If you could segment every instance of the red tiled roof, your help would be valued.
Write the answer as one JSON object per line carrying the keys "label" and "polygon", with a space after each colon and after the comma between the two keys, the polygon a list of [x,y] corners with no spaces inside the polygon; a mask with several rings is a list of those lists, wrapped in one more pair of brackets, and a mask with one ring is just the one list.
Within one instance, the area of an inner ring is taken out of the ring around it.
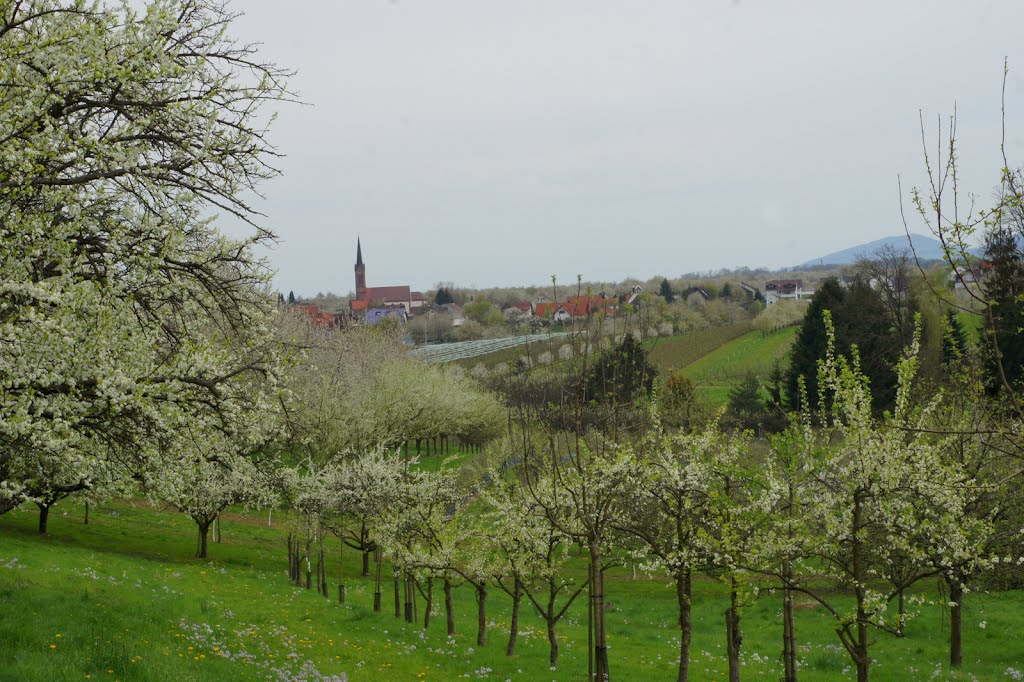
{"label": "red tiled roof", "polygon": [[368,288],[362,300],[374,302],[409,302],[411,298],[410,286],[406,285],[399,286],[390,286],[374,287]]}

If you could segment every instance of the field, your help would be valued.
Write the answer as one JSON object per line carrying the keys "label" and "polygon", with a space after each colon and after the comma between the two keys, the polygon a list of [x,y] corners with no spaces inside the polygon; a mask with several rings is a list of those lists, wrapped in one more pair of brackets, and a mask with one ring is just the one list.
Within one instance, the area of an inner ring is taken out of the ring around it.
{"label": "field", "polygon": [[[348,552],[345,562],[350,597],[344,606],[306,590],[290,586],[286,578],[284,529],[267,526],[267,512],[230,514],[224,524],[224,542],[210,545],[211,560],[194,560],[194,525],[181,515],[123,501],[93,509],[89,525],[83,525],[80,506],[66,503],[51,514],[49,537],[36,535],[34,506],[0,517],[0,680],[154,680],[317,679],[345,672],[350,680],[577,680],[586,678],[586,603],[580,599],[562,624],[562,660],[557,672],[548,669],[543,621],[525,609],[518,653],[505,657],[509,600],[494,588],[490,594],[488,643],[476,646],[473,596],[465,587],[456,590],[457,636],[445,637],[443,613],[435,612],[429,631],[393,617],[389,582],[385,583],[384,612],[373,613],[371,579],[357,577],[358,555]],[[1024,593],[989,594],[971,594],[966,604],[965,673],[950,677],[944,667],[949,615],[939,606],[926,604],[904,640],[876,634],[874,680],[961,679],[1002,680],[1024,667]],[[638,574],[626,566],[608,572],[611,671],[620,680],[673,680],[678,653],[674,594],[664,581]],[[721,679],[725,673],[723,613],[727,599],[719,583],[703,577],[695,587],[693,680]],[[803,681],[849,679],[850,665],[823,610],[802,603],[797,624]],[[744,680],[779,680],[779,595],[769,595],[744,610]],[[920,596],[939,597],[929,589]]]}
{"label": "field", "polygon": [[726,403],[730,391],[749,372],[766,381],[774,363],[778,361],[785,368],[787,354],[799,328],[790,326],[766,335],[759,331],[751,331],[748,322],[725,327],[708,329],[688,335],[658,340],[650,353],[651,361],[662,374],[681,369],[683,374],[694,382],[703,398],[713,406]]}
{"label": "field", "polygon": [[751,327],[748,321],[731,325],[706,329],[679,336],[658,339],[654,341],[650,354],[650,361],[660,372],[667,373],[673,370],[685,367],[733,340],[751,332]]}

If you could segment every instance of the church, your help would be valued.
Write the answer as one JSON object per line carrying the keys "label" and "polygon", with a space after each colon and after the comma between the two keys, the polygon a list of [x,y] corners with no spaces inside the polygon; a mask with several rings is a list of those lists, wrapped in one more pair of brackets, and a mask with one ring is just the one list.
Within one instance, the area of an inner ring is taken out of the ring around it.
{"label": "church", "polygon": [[412,291],[408,285],[403,285],[372,287],[366,287],[366,270],[361,251],[361,242],[357,237],[357,254],[355,266],[355,297],[350,303],[350,309],[353,314],[364,314],[371,309],[378,308],[392,308],[402,306],[408,315],[423,307],[428,299],[420,292]]}

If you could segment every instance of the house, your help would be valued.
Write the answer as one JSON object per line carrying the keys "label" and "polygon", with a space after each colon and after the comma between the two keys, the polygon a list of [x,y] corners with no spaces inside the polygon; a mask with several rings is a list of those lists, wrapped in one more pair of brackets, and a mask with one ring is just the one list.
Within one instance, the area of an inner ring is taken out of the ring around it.
{"label": "house", "polygon": [[533,304],[527,301],[520,301],[512,303],[510,307],[517,309],[525,315],[530,316],[534,315],[534,309]]}
{"label": "house", "polygon": [[688,288],[682,292],[682,299],[689,305],[704,305],[710,298],[710,294],[702,287],[693,286]]}
{"label": "house", "polygon": [[361,241],[357,238],[357,256],[355,266],[355,286],[356,296],[354,300],[350,302],[350,310],[354,313],[368,312],[371,308],[386,308],[401,306],[407,315],[421,308],[427,303],[427,299],[422,292],[412,291],[408,285],[366,287],[366,268],[362,258],[361,249]]}
{"label": "house", "polygon": [[608,296],[603,292],[596,295],[583,295],[569,296],[566,301],[555,303],[534,303],[534,315],[540,318],[548,318],[558,322],[563,322],[576,318],[582,318],[601,313],[610,316],[617,315],[619,308],[618,298]]}
{"label": "house", "polygon": [[301,304],[292,304],[291,308],[303,314],[311,326],[328,329],[332,328],[337,325],[336,315],[324,312],[321,306],[317,305]]}
{"label": "house", "polygon": [[372,308],[367,311],[364,321],[367,325],[372,326],[376,325],[385,319],[395,319],[404,324],[408,321],[408,312],[402,307],[397,307],[377,308]]}
{"label": "house", "polygon": [[540,318],[550,319],[556,322],[566,322],[571,320],[573,315],[566,303],[537,303],[535,306],[535,315]]}
{"label": "house", "polygon": [[752,301],[756,300],[760,292],[757,288],[745,282],[741,281],[740,284],[741,288],[747,296],[748,300]]}
{"label": "house", "polygon": [[994,264],[988,260],[981,260],[974,264],[968,267],[961,267],[953,270],[950,275],[950,282],[954,290],[963,290],[975,287],[985,279],[994,269]]}
{"label": "house", "polygon": [[466,320],[463,308],[459,305],[454,303],[442,304],[442,306],[452,317],[452,326],[455,327],[462,326]]}
{"label": "house", "polygon": [[779,280],[770,280],[765,283],[765,291],[764,296],[766,305],[770,305],[784,299],[792,299],[796,300],[812,297],[814,292],[813,290],[804,290],[802,280],[798,279],[783,279]]}

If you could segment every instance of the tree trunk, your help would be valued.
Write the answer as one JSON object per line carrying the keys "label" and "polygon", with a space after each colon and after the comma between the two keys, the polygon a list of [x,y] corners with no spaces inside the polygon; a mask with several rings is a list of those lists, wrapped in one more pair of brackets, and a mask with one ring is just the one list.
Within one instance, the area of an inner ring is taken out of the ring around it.
{"label": "tree trunk", "polygon": [[869,682],[869,669],[870,659],[868,655],[868,631],[866,615],[862,607],[858,607],[857,622],[857,631],[858,635],[857,648],[857,676],[858,682]]}
{"label": "tree trunk", "polygon": [[681,575],[677,575],[676,582],[677,599],[679,612],[680,640],[680,658],[677,678],[678,682],[687,682],[688,678],[692,632],[692,578],[690,570],[686,570]]}
{"label": "tree trunk", "polygon": [[593,579],[591,583],[591,599],[593,607],[594,637],[593,646],[595,675],[598,682],[607,682],[610,678],[609,664],[607,652],[605,614],[605,599],[603,575],[601,556],[596,540],[592,538],[590,544],[590,562]]}
{"label": "tree trunk", "polygon": [[451,636],[455,634],[456,630],[453,603],[453,594],[452,583],[449,577],[445,577],[444,582],[444,596],[446,615],[447,635]]}
{"label": "tree trunk", "polygon": [[962,639],[962,601],[964,597],[963,588],[957,580],[947,580],[950,591],[950,602],[953,604],[950,609],[950,668],[960,668],[963,662]]}
{"label": "tree trunk", "polygon": [[478,622],[477,645],[481,647],[486,646],[486,608],[487,594],[486,583],[481,582],[475,585],[476,597],[478,608]]}
{"label": "tree trunk", "polygon": [[312,563],[311,558],[312,540],[308,535],[305,547],[305,561],[306,565],[305,584],[306,589],[312,589]]}
{"label": "tree trunk", "polygon": [[198,528],[198,542],[199,548],[197,554],[197,558],[207,558],[207,547],[208,533],[210,522],[202,523],[197,522]]}
{"label": "tree trunk", "polygon": [[905,591],[902,587],[898,593],[898,611],[897,634],[898,637],[903,638],[906,636],[905,628],[906,620],[906,608]]}
{"label": "tree trunk", "polygon": [[423,625],[425,630],[429,628],[430,618],[433,605],[433,577],[427,579],[427,583],[425,595],[425,603]]}
{"label": "tree trunk", "polygon": [[374,549],[375,569],[375,582],[374,603],[373,608],[376,613],[382,611],[382,577],[381,573],[382,569],[382,549],[378,547]]}
{"label": "tree trunk", "polygon": [[290,532],[287,537],[288,563],[288,572],[289,580],[294,582],[294,574],[293,551],[292,536]]}
{"label": "tree trunk", "polygon": [[324,597],[329,599],[328,571],[327,566],[326,551],[322,540],[321,539],[319,552],[320,556],[322,593]]}
{"label": "tree trunk", "polygon": [[522,585],[518,575],[514,579],[513,599],[510,630],[508,644],[506,650],[506,656],[513,656],[515,652],[519,626],[519,617],[522,598]]}
{"label": "tree trunk", "polygon": [[316,571],[316,589],[319,594],[323,594],[323,581],[322,577],[323,571],[323,557],[322,550],[318,548]]}
{"label": "tree trunk", "polygon": [[48,516],[50,508],[49,504],[44,505],[39,503],[36,504],[39,508],[38,531],[39,534],[47,534],[47,526]]}
{"label": "tree trunk", "polygon": [[553,608],[550,607],[546,618],[547,624],[547,633],[549,644],[549,664],[552,669],[557,668],[559,653],[559,647],[556,629],[556,624],[554,616]]}
{"label": "tree trunk", "polygon": [[400,577],[398,570],[393,570],[394,602],[394,614],[396,618],[402,618],[402,603]]}
{"label": "tree trunk", "polygon": [[345,544],[343,539],[339,538],[339,553],[338,557],[339,561],[338,568],[338,598],[340,604],[345,604],[345,599],[344,568],[343,564],[344,556],[344,548]]}
{"label": "tree trunk", "polygon": [[365,549],[362,553],[362,577],[370,577],[370,551]]}
{"label": "tree trunk", "polygon": [[740,617],[738,607],[738,595],[734,581],[730,593],[730,606],[725,613],[727,632],[727,653],[729,669],[729,682],[740,682],[740,650],[742,642],[742,636],[740,624]]}
{"label": "tree trunk", "polygon": [[868,628],[867,617],[864,607],[866,599],[866,590],[864,586],[866,581],[866,570],[863,554],[863,541],[860,537],[860,531],[863,525],[863,512],[861,496],[859,492],[854,495],[854,503],[852,519],[852,562],[853,576],[857,606],[856,624],[857,636],[852,648],[853,657],[857,667],[857,682],[868,682],[870,658],[868,656]]}
{"label": "tree trunk", "polygon": [[413,613],[413,605],[415,597],[415,593],[414,578],[406,572],[404,582],[404,592],[405,600],[404,605],[405,621],[412,624],[415,620]]}
{"label": "tree trunk", "polygon": [[[794,595],[792,589],[784,588],[783,601],[783,645],[784,675],[783,682],[797,682],[797,658],[795,638]],[[792,566],[787,562],[783,567],[783,573],[789,581],[792,577]]]}
{"label": "tree trunk", "polygon": [[588,633],[588,639],[587,643],[588,653],[588,681],[594,680],[594,601],[593,597],[594,583],[594,570],[592,564],[588,564],[588,584],[591,586],[588,590],[588,621],[587,625]]}
{"label": "tree trunk", "polygon": [[89,516],[90,506],[88,501],[85,501],[84,508],[84,525],[89,525]]}

